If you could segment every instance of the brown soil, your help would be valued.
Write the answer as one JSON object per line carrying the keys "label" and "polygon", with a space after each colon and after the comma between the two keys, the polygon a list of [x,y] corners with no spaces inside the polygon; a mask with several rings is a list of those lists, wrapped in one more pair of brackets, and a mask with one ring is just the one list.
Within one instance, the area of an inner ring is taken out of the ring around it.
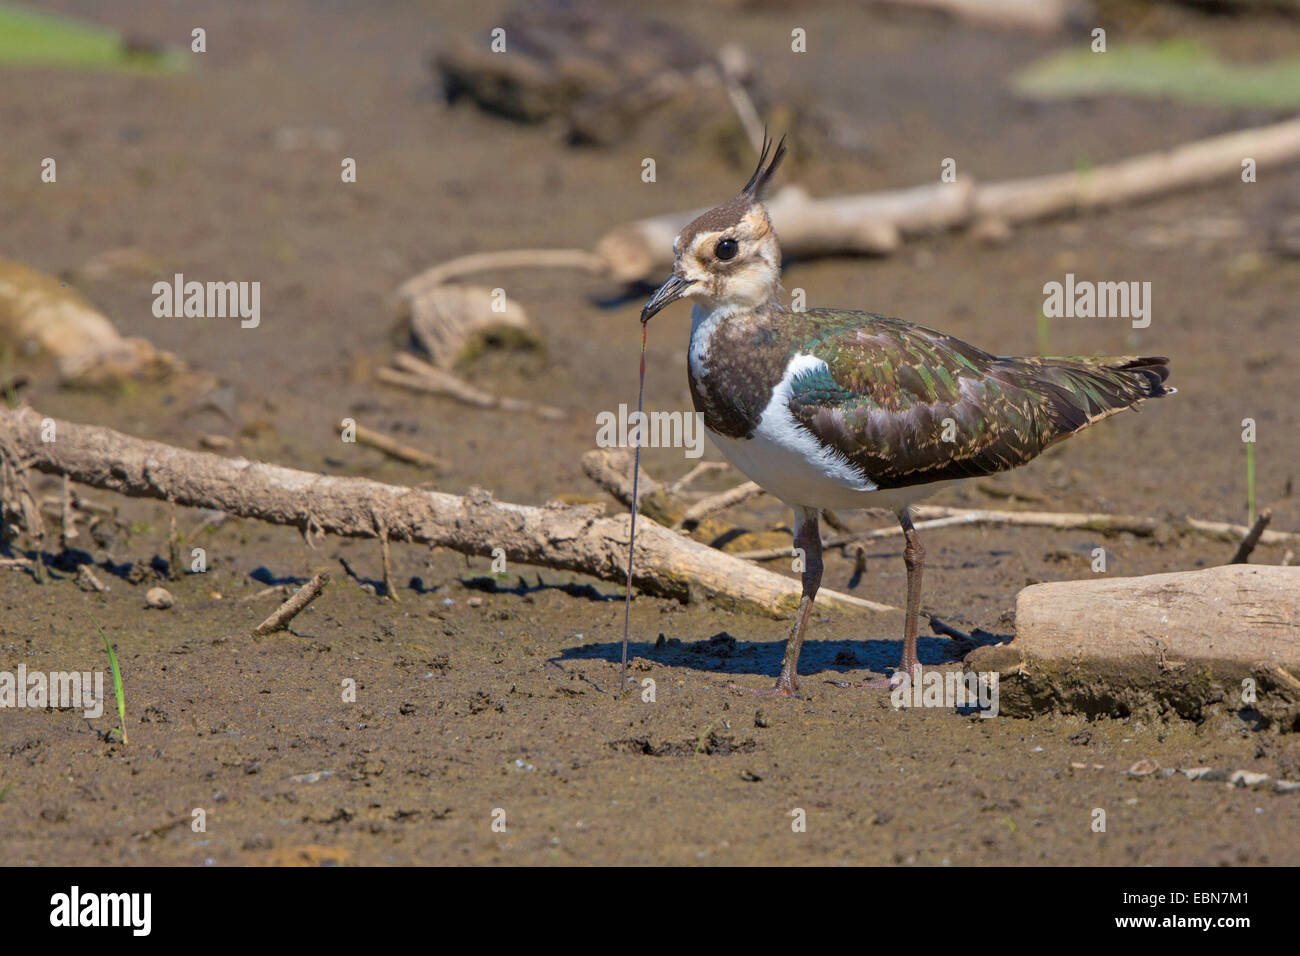
{"label": "brown soil", "polygon": [[[90,491],[91,499],[118,506],[129,528],[93,556],[120,568],[107,595],[84,594],[64,572],[42,588],[23,572],[0,571],[0,670],[107,669],[91,613],[117,645],[126,687],[128,745],[104,739],[116,715],[88,722],[76,711],[0,711],[0,863],[543,863],[1296,864],[1298,795],[1124,771],[1138,760],[1300,777],[1300,741],[1258,734],[1232,713],[1195,724],[1178,720],[982,719],[946,711],[893,712],[878,691],[839,686],[897,663],[902,616],[820,615],[803,658],[804,700],[764,701],[726,686],[764,687],[777,672],[786,623],[643,597],[633,605],[634,677],[655,679],[657,702],[613,698],[623,608],[618,586],[522,567],[493,585],[487,561],[394,546],[401,603],[375,596],[381,557],[374,543],[326,540],[313,552],[294,532],[233,520],[201,533],[198,513],[181,512],[186,541],[208,549],[209,572],[167,584],[178,600],[169,611],[144,610],[152,560],[167,553],[165,508]],[[263,324],[153,318],[150,278],[114,278],[81,286],[127,335],[144,335],[233,387],[230,420],[182,390],[131,389],[112,397],[37,387],[26,398],[43,412],[196,448],[200,433],[231,434],[239,453],[302,468],[416,484],[428,475],[337,439],[336,422],[347,415],[435,452],[451,464],[438,488],[490,487],[499,498],[530,502],[591,490],[578,459],[593,443],[596,412],[635,400],[638,298],[601,304],[614,291],[570,273],[516,272],[497,278],[545,330],[546,355],[488,354],[465,370],[476,385],[570,409],[568,423],[544,423],[402,394],[371,380],[391,351],[388,294],[418,269],[474,249],[587,246],[618,221],[724,199],[749,172],[722,164],[710,144],[671,139],[671,123],[652,123],[613,150],[567,150],[550,126],[530,127],[439,104],[423,61],[439,34],[491,25],[490,5],[217,4],[196,16],[169,3],[53,5],[170,42],[203,24],[210,46],[193,73],[165,79],[25,71],[4,74],[0,254],[60,274],[107,249],[135,245],[187,278],[261,280]],[[1258,497],[1274,507],[1274,528],[1300,527],[1294,495],[1300,263],[1270,254],[1269,227],[1300,189],[1300,170],[1290,168],[1117,213],[1027,228],[996,248],[959,235],[918,243],[896,257],[791,263],[784,284],[806,289],[809,304],[868,308],[937,326],[1000,353],[1034,352],[1043,283],[1064,276],[1152,281],[1155,320],[1136,336],[1123,320],[1060,320],[1051,329],[1052,351],[1169,354],[1180,394],[1106,423],[995,483],[1049,508],[1244,519],[1243,416],[1259,421]],[[1060,42],[1012,33],[948,30],[939,19],[865,15],[854,5],[816,4],[798,12],[813,52],[789,54],[790,14],[697,3],[665,7],[698,37],[737,39],[759,57],[772,85],[829,103],[861,124],[877,150],[870,164],[801,156],[788,173],[816,193],[931,182],[944,156],[984,180],[1068,169],[1271,119],[1267,116],[1132,100],[1027,107],[1005,93],[1008,73]],[[961,627],[1011,633],[1015,592],[1028,582],[1086,576],[1089,549],[1104,544],[1119,575],[1199,567],[1226,559],[1232,546],[1166,534],[1153,539],[1025,529],[946,529],[929,534],[925,606]],[[673,308],[650,327],[648,404],[686,409],[686,308]],[[245,638],[280,598],[243,598],[324,566],[336,580],[287,635]],[[901,604],[904,569],[896,546],[881,544],[854,586],[852,561],[829,557],[826,586]],[[1178,26],[1236,56],[1282,54],[1283,30],[1189,20]],[[359,183],[339,183],[339,149],[277,150],[275,130],[332,127],[358,163]],[[758,531],[789,523],[775,503],[761,502],[736,517]],[[685,471],[679,452],[651,452],[645,462],[660,477]],[[923,663],[952,660],[950,641],[925,638]],[[58,186],[37,181],[43,156],[59,157]],[[659,156],[657,184],[640,182],[640,159]],[[971,487],[936,503],[991,503]],[[792,833],[792,809],[806,810],[807,832]],[[189,828],[195,807],[207,811],[206,833]],[[1282,549],[1262,547],[1255,560],[1279,563]],[[357,703],[342,702],[344,680],[356,680]],[[1107,811],[1107,832],[1093,832],[1094,809]]]}

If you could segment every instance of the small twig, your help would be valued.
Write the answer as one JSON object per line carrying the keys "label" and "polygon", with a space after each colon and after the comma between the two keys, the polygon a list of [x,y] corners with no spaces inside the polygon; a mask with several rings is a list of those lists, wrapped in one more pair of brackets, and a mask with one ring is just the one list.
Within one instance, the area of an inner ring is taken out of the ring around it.
{"label": "small twig", "polygon": [[176,581],[181,580],[183,573],[181,565],[181,551],[176,516],[176,506],[174,501],[169,501],[170,512],[169,517],[169,576],[171,580]]}
{"label": "small twig", "polygon": [[102,583],[89,566],[84,564],[78,567],[76,580],[78,584],[86,590],[91,590],[102,593],[109,590],[108,586]]}
{"label": "small twig", "polygon": [[1154,518],[1141,516],[1100,513],[1084,513],[966,509],[921,504],[912,510],[917,517],[929,519],[953,517],[968,523],[1047,527],[1064,530],[1085,530],[1103,532],[1126,532],[1143,536],[1152,535],[1160,523]]}
{"label": "small twig", "polygon": [[606,271],[608,265],[603,258],[589,251],[581,249],[536,249],[532,250],[506,250],[475,253],[459,257],[437,265],[404,282],[399,288],[397,294],[399,298],[413,299],[452,279],[476,272],[517,268],[571,268],[599,274]]}
{"label": "small twig", "polygon": [[[864,541],[903,535],[903,528],[898,525],[864,532],[852,532],[823,539],[823,548],[843,547]],[[736,557],[756,561],[772,560],[790,556],[790,547],[778,547],[745,552],[734,553]],[[914,527],[918,530],[942,527],[958,524],[973,523],[963,516],[959,515],[925,521],[916,521]]]}
{"label": "small twig", "polygon": [[274,612],[267,618],[251,633],[255,636],[263,636],[286,628],[290,621],[318,597],[330,580],[329,572],[321,571],[292,595]]}
{"label": "small twig", "polygon": [[1230,562],[1231,564],[1246,563],[1271,519],[1271,508],[1265,508],[1259,514],[1250,530],[1242,541]]}
{"label": "small twig", "polygon": [[284,593],[284,586],[271,586],[262,589],[250,595],[247,595],[240,599],[241,603],[251,602],[270,595],[278,593]]}
{"label": "small twig", "polygon": [[704,499],[691,506],[676,524],[676,528],[692,529],[704,518],[721,511],[727,510],[763,493],[763,489],[755,482],[747,481],[731,489]]}
{"label": "small twig", "polygon": [[394,458],[407,463],[436,470],[443,469],[443,462],[425,452],[400,442],[388,436],[358,423],[355,427],[355,435],[358,443],[378,450]]}
{"label": "small twig", "polygon": [[[1188,516],[1185,520],[1187,526],[1190,530],[1226,541],[1241,540],[1251,533],[1252,529],[1246,526],[1223,522],[1207,521]],[[1262,530],[1257,542],[1268,545],[1300,543],[1300,533],[1270,530]]]}
{"label": "small twig", "polygon": [[61,523],[61,546],[64,551],[70,550],[71,544],[79,535],[75,525],[75,511],[72,503],[73,499],[70,479],[64,474],[62,484]]}
{"label": "small twig", "polygon": [[856,579],[865,573],[866,569],[866,550],[864,546],[860,544],[856,546],[854,556],[854,566],[853,577]]}
{"label": "small twig", "polygon": [[[621,449],[593,449],[583,454],[581,463],[586,476],[625,506],[631,506],[633,496],[632,455]],[[643,509],[647,500],[652,498],[659,489],[658,483],[641,469],[638,477],[639,489],[639,503]]]}
{"label": "small twig", "polygon": [[377,513],[374,517],[376,529],[381,545],[381,554],[385,595],[396,603],[400,603],[400,599],[394,586],[393,581],[389,536],[387,527]]}
{"label": "small twig", "polygon": [[974,644],[973,638],[968,634],[944,622],[935,615],[929,614],[928,619],[932,630],[935,634],[948,637],[958,642]]}
{"label": "small twig", "polygon": [[756,153],[761,153],[765,137],[765,130],[754,103],[743,83],[744,52],[738,47],[730,46],[723,49],[718,59],[721,76],[732,107],[742,128]]}
{"label": "small twig", "polygon": [[704,477],[724,473],[731,470],[732,466],[726,462],[701,462],[695,466],[683,476],[670,484],[668,491],[670,496],[676,497],[688,490],[690,485]]}
{"label": "small twig", "polygon": [[564,420],[567,416],[563,411],[554,407],[494,395],[477,388],[448,372],[426,363],[407,353],[398,353],[393,360],[401,369],[381,368],[376,375],[381,382],[417,392],[445,397],[474,407],[532,414],[547,420]]}

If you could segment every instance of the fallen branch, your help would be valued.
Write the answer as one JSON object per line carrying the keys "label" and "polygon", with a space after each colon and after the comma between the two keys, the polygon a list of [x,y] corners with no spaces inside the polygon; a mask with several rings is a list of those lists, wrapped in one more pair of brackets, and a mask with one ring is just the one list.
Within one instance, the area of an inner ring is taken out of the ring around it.
{"label": "fallen branch", "polygon": [[[847,546],[875,539],[900,536],[904,533],[900,525],[896,525],[863,532],[852,532],[833,536],[823,539],[823,548],[827,549]],[[777,547],[736,553],[735,557],[756,561],[772,560],[790,556],[791,547]],[[955,525],[972,523],[963,514],[935,519],[915,521],[914,526],[918,531]]]}
{"label": "fallen branch", "polygon": [[477,388],[451,373],[433,366],[407,353],[398,353],[393,360],[401,369],[380,369],[377,374],[380,381],[418,392],[446,397],[474,407],[532,414],[547,420],[561,420],[567,417],[561,409],[520,400],[497,396]]}
{"label": "fallen branch", "polygon": [[693,529],[702,519],[740,504],[764,492],[756,482],[747,481],[731,489],[704,499],[691,506],[676,524],[675,527]]}
{"label": "fallen branch", "polygon": [[596,273],[604,272],[607,264],[598,255],[583,249],[535,249],[492,251],[465,255],[437,265],[405,281],[398,289],[396,295],[399,302],[409,305],[450,280],[483,271],[538,267],[574,269]]}
{"label": "fallen branch", "polygon": [[[184,449],[128,436],[106,428],[56,421],[57,442],[41,441],[41,415],[29,407],[0,411],[0,443],[32,469],[67,476],[79,483],[135,497],[174,501],[181,506],[213,509],[242,517],[351,537],[376,539],[378,520],[393,538],[485,557],[502,548],[508,560],[586,574],[609,581],[624,582],[629,517],[604,518],[599,507],[568,507],[555,502],[542,508],[496,501],[481,488],[460,496],[386,484],[362,478],[329,476]],[[707,598],[777,616],[788,616],[798,607],[800,582],[765,570],[647,521],[637,539],[634,584],[641,591],[685,601]],[[877,611],[895,608],[828,590],[818,596],[828,607]]]}
{"label": "fallen branch", "polygon": [[724,473],[731,470],[732,466],[726,462],[700,462],[680,478],[671,483],[668,490],[670,495],[678,496],[688,491],[695,482],[707,476]]}
{"label": "fallen branch", "polygon": [[94,573],[89,565],[83,564],[78,566],[76,578],[77,583],[84,590],[88,590],[102,593],[110,590]]}
{"label": "fallen branch", "polygon": [[1258,543],[1260,538],[1271,519],[1271,509],[1265,508],[1259,515],[1247,534],[1243,539],[1232,559],[1229,563],[1234,564],[1242,564],[1247,563],[1249,557]]}
{"label": "fallen branch", "polygon": [[[1227,541],[1242,540],[1250,534],[1253,529],[1246,526],[1222,522],[1207,521],[1187,516],[1185,520],[1188,529],[1205,535]],[[1262,530],[1256,542],[1268,545],[1283,544],[1300,542],[1300,533],[1268,530]]]}
{"label": "fallen branch", "polygon": [[358,443],[378,450],[398,460],[411,464],[436,470],[442,470],[444,466],[440,460],[419,449],[404,444],[388,436],[360,424],[355,424],[355,436]]}
{"label": "fallen branch", "polygon": [[[1004,232],[1011,225],[1114,206],[1239,175],[1243,157],[1252,157],[1259,168],[1295,161],[1300,155],[1300,119],[1226,134],[1084,170],[979,185],[967,175],[954,181],[872,193],[813,198],[798,186],[786,186],[766,204],[787,257],[798,258],[835,253],[889,254],[897,250],[905,239],[958,228],[975,227],[995,232],[989,224],[998,224]],[[682,228],[704,210],[698,209],[658,216],[617,226],[599,240],[595,248],[610,277],[625,283],[660,279],[672,262],[672,241]]]}
{"label": "fallen branch", "polygon": [[992,510],[980,509],[974,510],[932,505],[920,505],[912,509],[915,517],[925,519],[954,518],[956,523],[1050,527],[1063,530],[1087,530],[1108,533],[1126,532],[1141,536],[1153,535],[1160,523],[1154,518],[1130,515],[1118,515],[1102,513],[1080,513]]}
{"label": "fallen branch", "polygon": [[252,631],[253,636],[263,636],[286,628],[293,618],[317,598],[330,581],[330,574],[324,571],[317,574],[291,596],[274,612]]}

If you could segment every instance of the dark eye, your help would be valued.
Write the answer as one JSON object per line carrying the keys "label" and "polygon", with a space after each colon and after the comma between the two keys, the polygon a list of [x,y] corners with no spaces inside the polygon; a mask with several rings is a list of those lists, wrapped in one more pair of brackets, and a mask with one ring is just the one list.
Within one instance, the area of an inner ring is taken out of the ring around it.
{"label": "dark eye", "polygon": [[715,247],[714,252],[716,258],[723,261],[727,261],[732,259],[738,254],[738,243],[735,239],[729,238],[725,238],[718,241]]}

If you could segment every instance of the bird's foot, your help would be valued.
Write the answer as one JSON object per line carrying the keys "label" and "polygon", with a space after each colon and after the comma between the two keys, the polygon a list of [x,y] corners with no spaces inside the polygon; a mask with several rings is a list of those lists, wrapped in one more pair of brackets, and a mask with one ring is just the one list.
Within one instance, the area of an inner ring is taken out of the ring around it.
{"label": "bird's foot", "polygon": [[889,677],[882,676],[870,678],[856,683],[833,681],[828,682],[841,687],[857,687],[862,689],[893,691],[901,687],[909,685],[911,681],[906,670],[898,669]]}
{"label": "bird's foot", "polygon": [[726,685],[730,689],[737,690],[760,697],[769,698],[792,698],[801,699],[798,691],[797,684],[791,684],[779,681],[775,686],[756,689],[742,686],[733,682]]}

